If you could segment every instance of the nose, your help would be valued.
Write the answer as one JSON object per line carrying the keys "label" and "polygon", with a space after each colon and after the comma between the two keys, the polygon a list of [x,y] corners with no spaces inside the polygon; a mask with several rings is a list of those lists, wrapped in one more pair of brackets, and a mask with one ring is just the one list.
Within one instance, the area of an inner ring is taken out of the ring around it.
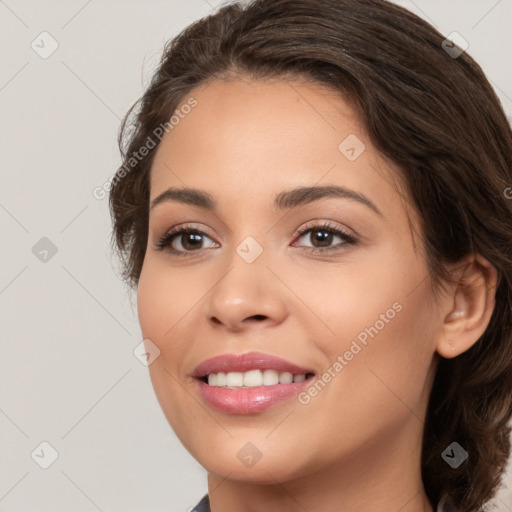
{"label": "nose", "polygon": [[266,259],[262,256],[249,264],[233,250],[233,255],[227,263],[228,268],[214,286],[205,303],[205,313],[210,323],[217,329],[222,328],[230,332],[240,332],[258,325],[272,326],[283,322],[287,315],[286,302],[284,298],[285,289],[266,264]]}

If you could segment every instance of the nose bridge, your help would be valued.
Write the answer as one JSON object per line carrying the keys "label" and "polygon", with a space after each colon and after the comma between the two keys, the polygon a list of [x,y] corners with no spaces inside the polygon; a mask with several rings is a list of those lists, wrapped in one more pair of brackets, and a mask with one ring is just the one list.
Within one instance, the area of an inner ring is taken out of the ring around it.
{"label": "nose bridge", "polygon": [[219,322],[233,328],[250,318],[267,319],[274,321],[281,320],[285,312],[284,304],[279,289],[268,280],[275,279],[267,267],[268,259],[266,251],[261,243],[252,236],[247,236],[225,257],[225,269],[210,294],[206,313],[211,319],[215,318]]}

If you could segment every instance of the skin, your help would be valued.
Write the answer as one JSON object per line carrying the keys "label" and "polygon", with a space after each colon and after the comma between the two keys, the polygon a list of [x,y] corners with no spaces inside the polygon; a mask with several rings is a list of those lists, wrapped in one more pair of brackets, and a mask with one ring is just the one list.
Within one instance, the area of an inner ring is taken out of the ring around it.
{"label": "skin", "polygon": [[[419,223],[406,195],[397,186],[396,168],[373,148],[351,104],[321,86],[297,80],[252,81],[242,78],[229,81],[216,80],[191,91],[198,104],[162,139],[151,171],[151,201],[169,187],[193,187],[210,193],[219,204],[215,212],[175,201],[163,202],[150,211],[148,243],[138,289],[138,313],[143,336],[161,351],[148,370],[162,410],[184,447],[207,469],[211,511],[350,512],[361,510],[413,512],[433,510],[422,483],[420,469],[421,441],[427,404],[439,357],[455,357],[471,347],[487,327],[494,305],[495,269],[477,254],[453,267],[460,286],[450,286],[437,298],[430,291]],[[199,362],[221,354],[259,351],[281,357],[321,375],[347,352],[359,333],[377,322],[396,302],[403,307],[336,375],[308,404],[301,404],[295,397],[259,413],[246,416],[219,412],[204,402],[191,375]],[[340,185],[363,194],[377,206],[383,216],[353,199],[327,197],[283,212],[272,208],[275,195],[296,186]],[[173,247],[190,254],[180,258],[153,246],[168,229],[185,223],[207,233],[193,255],[186,236],[176,236]],[[359,243],[352,246],[333,234],[329,253],[311,254],[312,247],[322,247],[311,231],[299,237],[296,231],[305,226],[321,225],[326,221],[356,237]],[[367,147],[355,161],[349,161],[337,146],[350,134],[355,134]],[[254,262],[248,263],[235,252],[238,245],[250,235],[264,250]],[[261,452],[261,459],[251,467],[244,466],[236,454],[249,441]]]}

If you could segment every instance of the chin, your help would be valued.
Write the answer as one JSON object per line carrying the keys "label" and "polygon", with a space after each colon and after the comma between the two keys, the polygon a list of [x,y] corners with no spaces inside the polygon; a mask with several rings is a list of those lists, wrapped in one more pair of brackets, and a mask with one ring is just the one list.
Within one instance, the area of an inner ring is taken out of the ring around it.
{"label": "chin", "polygon": [[215,449],[209,449],[209,445],[202,445],[195,447],[186,447],[199,464],[209,472],[230,480],[258,484],[271,485],[283,481],[291,480],[311,473],[312,469],[309,465],[304,453],[300,453],[304,460],[298,460],[296,451],[286,452],[281,449],[279,443],[260,449],[256,448],[257,440],[253,444],[249,441],[243,441],[231,438],[223,444],[215,443]]}

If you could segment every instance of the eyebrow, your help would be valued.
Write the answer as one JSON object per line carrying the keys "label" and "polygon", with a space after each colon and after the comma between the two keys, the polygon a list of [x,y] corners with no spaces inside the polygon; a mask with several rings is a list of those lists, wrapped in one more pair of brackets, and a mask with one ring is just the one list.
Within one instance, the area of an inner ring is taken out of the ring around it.
{"label": "eyebrow", "polygon": [[[363,194],[344,187],[329,185],[325,186],[300,187],[282,192],[275,196],[274,204],[274,208],[278,210],[286,210],[310,203],[323,198],[329,198],[334,197],[347,199],[359,202],[372,210],[381,217],[383,216],[378,207]],[[193,188],[176,188],[172,187],[159,194],[151,203],[151,210],[163,202],[174,201],[200,207],[213,212],[216,208],[217,204],[215,200],[209,193]]]}

